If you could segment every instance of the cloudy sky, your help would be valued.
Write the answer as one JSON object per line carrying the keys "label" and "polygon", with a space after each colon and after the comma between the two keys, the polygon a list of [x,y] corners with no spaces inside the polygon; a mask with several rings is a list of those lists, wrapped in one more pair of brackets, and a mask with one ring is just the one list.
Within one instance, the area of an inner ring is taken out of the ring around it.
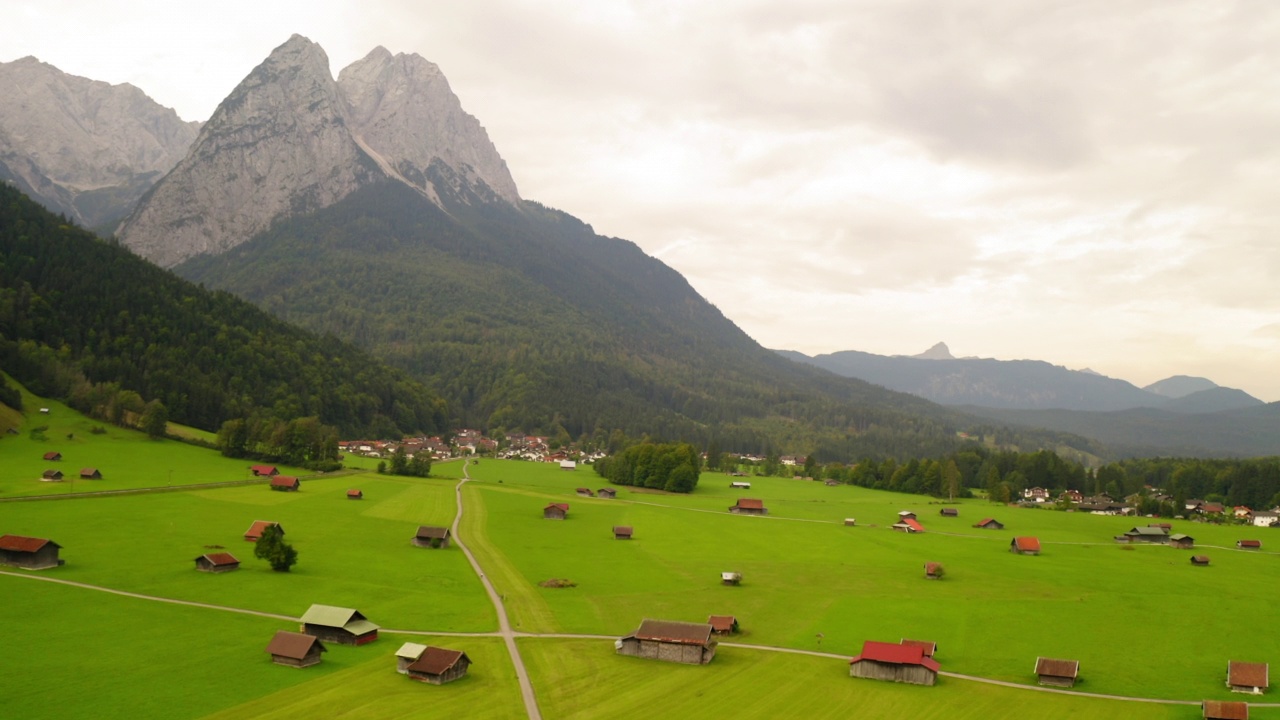
{"label": "cloudy sky", "polygon": [[1269,401],[1280,400],[1280,63],[1280,4],[1270,2],[935,0],[644,1],[584,0],[333,0],[197,3],[180,0],[8,0],[0,30],[0,62],[31,54],[72,74],[136,85],[186,119],[204,119],[241,78],[295,31],[323,45],[336,72],[374,47],[421,55],[439,65],[466,109],[481,120],[510,167],[523,196],[568,211],[604,234],[627,238],[683,273],[696,289],[765,346],[819,353],[851,349],[909,355],[945,340],[955,355],[1038,359],[1147,384],[1173,374],[1201,375]]}

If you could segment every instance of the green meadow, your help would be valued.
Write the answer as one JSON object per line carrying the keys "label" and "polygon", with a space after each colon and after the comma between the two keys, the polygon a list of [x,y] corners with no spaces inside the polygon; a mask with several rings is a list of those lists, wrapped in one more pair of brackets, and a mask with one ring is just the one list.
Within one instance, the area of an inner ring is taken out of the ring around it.
{"label": "green meadow", "polygon": [[[1222,686],[1227,660],[1266,662],[1280,656],[1280,641],[1270,632],[1280,577],[1269,531],[1174,522],[1174,530],[1195,536],[1196,550],[1119,546],[1111,538],[1144,520],[1000,507],[976,499],[958,503],[960,518],[945,518],[929,498],[778,478],[751,478],[751,490],[730,490],[728,476],[705,473],[695,494],[684,496],[619,488],[617,500],[578,497],[574,488],[606,485],[588,466],[569,473],[549,464],[483,459],[466,467],[462,535],[495,585],[520,633],[625,635],[645,617],[703,622],[709,614],[735,614],[744,631],[726,642],[854,656],[864,640],[933,639],[943,671],[1030,685],[1036,656],[1079,659],[1082,692],[1183,700],[1236,699]],[[498,628],[494,610],[459,547],[431,551],[409,544],[417,525],[449,525],[457,510],[453,492],[464,463],[437,462],[429,479],[384,477],[369,471],[377,462],[358,458],[349,474],[307,479],[298,493],[273,492],[261,484],[102,496],[79,495],[86,488],[165,486],[170,465],[187,484],[244,477],[246,464],[193,446],[109,427],[103,435],[88,432],[96,423],[59,404],[32,398],[18,434],[0,436],[0,533],[50,537],[63,546],[64,567],[38,572],[0,572],[9,652],[0,654],[0,673],[24,679],[6,692],[0,715],[11,717],[411,718],[524,716],[513,668],[499,637],[438,637],[425,641],[465,650],[475,663],[466,679],[437,688],[395,674],[393,651],[414,632],[492,633]],[[1198,707],[1072,697],[944,677],[931,689],[848,678],[846,660],[725,646],[706,668],[619,657],[608,639],[521,637],[519,645],[546,718],[919,716],[926,718],[1196,718]],[[294,628],[288,621],[110,594],[12,574],[77,582],[133,593],[297,617],[313,602],[358,608],[384,629],[381,640],[360,648],[333,646],[320,667],[299,670],[272,665],[263,650],[274,630]],[[75,484],[76,495],[56,500],[21,499],[51,486],[31,479],[47,449],[64,452],[62,467],[133,468]],[[277,521],[300,554],[291,573],[273,573],[241,537],[253,520]],[[194,557],[224,548],[242,560],[241,570],[217,576],[194,571]],[[1037,535],[1045,546],[1039,557],[1013,556],[1007,546],[1015,535]],[[763,498],[768,518],[733,516],[726,511],[739,497]],[[915,510],[927,532],[910,536],[889,529],[900,509]],[[571,505],[568,521],[543,520],[542,508],[553,501]],[[1243,536],[1264,539],[1263,553],[1234,550]],[[32,440],[28,430],[41,423],[61,442]],[[925,580],[923,563],[942,562],[945,579]],[[985,516],[1005,522],[1003,532],[971,527]],[[614,525],[634,526],[634,540],[613,540]],[[742,586],[720,585],[722,571],[742,572]],[[1254,707],[1252,718],[1280,718],[1280,709]],[[567,578],[575,587],[546,589],[539,582]],[[1192,553],[1210,555],[1211,567],[1190,566]],[[365,500],[347,500],[348,488],[362,489]]]}

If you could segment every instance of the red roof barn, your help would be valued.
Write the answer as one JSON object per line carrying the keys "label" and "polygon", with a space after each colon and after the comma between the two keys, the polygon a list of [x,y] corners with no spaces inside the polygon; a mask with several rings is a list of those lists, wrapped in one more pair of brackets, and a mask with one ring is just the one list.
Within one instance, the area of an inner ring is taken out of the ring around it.
{"label": "red roof barn", "polygon": [[249,467],[254,476],[274,476],[278,474],[278,469],[272,465],[253,465]]}
{"label": "red roof barn", "polygon": [[417,660],[407,666],[406,675],[421,681],[439,685],[461,678],[466,674],[471,662],[468,656],[461,651],[428,646],[422,653]]}
{"label": "red roof barn", "polygon": [[277,491],[298,491],[300,488],[300,482],[297,477],[291,476],[277,475],[271,478],[270,485],[271,489]]}
{"label": "red roof barn", "polygon": [[3,534],[0,538],[0,564],[36,570],[60,566],[63,562],[58,556],[61,545],[47,539]]}
{"label": "red roof barn", "polygon": [[1204,720],[1249,720],[1248,707],[1247,702],[1231,701],[1215,701],[1207,700],[1202,703],[1202,711]]}
{"label": "red roof barn", "polygon": [[219,573],[231,571],[239,568],[240,562],[233,555],[223,552],[221,553],[215,553],[207,554],[194,558],[196,569],[205,572]]}
{"label": "red roof barn", "polygon": [[552,503],[544,508],[544,519],[550,519],[563,520],[567,518],[567,514],[570,506],[566,503]]}
{"label": "red roof barn", "polygon": [[61,461],[62,457],[59,452],[53,451],[55,452],[48,452],[43,455],[43,460],[48,461]]}
{"label": "red roof barn", "polygon": [[758,499],[740,498],[735,505],[728,508],[729,512],[736,514],[759,515],[768,515],[768,510],[764,505],[762,500]]}
{"label": "red roof barn", "polygon": [[872,641],[865,641],[860,655],[850,659],[850,676],[925,685],[935,685],[939,666],[935,660],[925,655],[924,648],[917,645],[905,645]]}
{"label": "red roof barn", "polygon": [[284,532],[277,522],[269,521],[254,521],[244,535],[245,541],[255,542],[261,538],[263,532],[267,527],[272,526],[280,527],[282,536]]}
{"label": "red roof barn", "polygon": [[1063,687],[1073,687],[1078,677],[1079,661],[1042,658],[1037,658],[1035,669],[1039,684]]}
{"label": "red roof barn", "polygon": [[634,633],[615,642],[616,652],[623,655],[690,664],[708,664],[714,656],[718,641],[712,639],[713,629],[710,624],[705,624],[645,619]]}
{"label": "red roof barn", "polygon": [[1022,555],[1038,555],[1040,552],[1040,543],[1037,537],[1016,537],[1011,542],[1010,551]]}
{"label": "red roof barn", "polygon": [[272,655],[272,661],[277,664],[300,668],[318,664],[321,660],[320,654],[327,651],[323,643],[316,637],[300,633],[285,631],[278,631],[267,646],[266,651]]}
{"label": "red roof barn", "polygon": [[1228,672],[1227,685],[1234,692],[1240,692],[1256,694],[1261,694],[1269,687],[1268,664],[1264,663],[1250,663],[1234,661],[1230,661],[1228,665]]}

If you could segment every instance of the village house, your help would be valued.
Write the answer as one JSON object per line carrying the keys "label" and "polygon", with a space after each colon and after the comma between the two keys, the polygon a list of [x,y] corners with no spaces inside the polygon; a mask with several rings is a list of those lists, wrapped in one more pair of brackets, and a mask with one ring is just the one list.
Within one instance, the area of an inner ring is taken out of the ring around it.
{"label": "village house", "polygon": [[1207,556],[1199,555],[1195,555],[1190,558],[1190,562],[1194,565],[1199,566],[1206,566],[1210,564],[1210,558]]}
{"label": "village house", "polygon": [[295,492],[300,489],[300,480],[296,477],[290,476],[276,475],[270,479],[270,488],[274,491],[286,491]]}
{"label": "village house", "polygon": [[419,526],[412,541],[413,545],[418,547],[439,548],[448,548],[451,537],[451,533],[448,528],[432,526]]}
{"label": "village house", "polygon": [[1043,658],[1037,658],[1035,666],[1035,673],[1038,677],[1038,684],[1060,687],[1073,687],[1078,678],[1079,662],[1074,660],[1066,660]]}
{"label": "village house", "polygon": [[407,674],[407,668],[419,659],[428,646],[422,644],[410,642],[405,642],[395,653],[397,660],[397,672],[401,674]]}
{"label": "village house", "polygon": [[1234,661],[1230,661],[1228,665],[1227,686],[1234,692],[1261,694],[1265,692],[1269,686],[1268,663],[1250,663]]}
{"label": "village house", "polygon": [[634,633],[615,641],[616,653],[622,655],[689,664],[707,664],[713,659],[718,642],[712,638],[712,625],[705,623],[694,623],[645,619]]}
{"label": "village house", "polygon": [[543,515],[544,519],[563,520],[567,518],[567,514],[569,510],[569,505],[565,503],[553,503],[544,507]]}
{"label": "village house", "polygon": [[594,494],[592,490],[588,488],[577,488],[575,492],[577,495],[585,497],[594,497]]}
{"label": "village house", "polygon": [[850,677],[856,677],[923,685],[935,685],[939,668],[938,662],[926,656],[923,648],[917,645],[907,645],[870,641],[864,641],[861,653],[850,660]]}
{"label": "village house", "polygon": [[1237,541],[1236,546],[1240,549],[1260,549],[1262,545],[1260,540],[1252,539],[1243,539]]}
{"label": "village house", "polygon": [[0,536],[0,564],[32,570],[52,568],[65,563],[59,558],[60,545],[48,539],[11,535]]}
{"label": "village house", "polygon": [[614,538],[618,540],[628,540],[632,539],[633,532],[633,528],[629,526],[613,526],[613,532]]}
{"label": "village house", "polygon": [[1038,555],[1040,552],[1040,543],[1037,537],[1015,537],[1011,542],[1010,547],[1010,551],[1021,555]]}
{"label": "village house", "polygon": [[765,507],[762,500],[758,499],[754,499],[740,498],[735,505],[728,508],[729,512],[736,514],[757,515],[767,515],[769,511]]}
{"label": "village house", "polygon": [[985,518],[978,523],[974,525],[975,528],[1000,530],[1004,529],[1004,524],[992,518]]}
{"label": "village house", "polygon": [[415,661],[406,666],[405,674],[414,679],[436,685],[448,683],[461,678],[467,674],[471,661],[463,651],[427,646]]}
{"label": "village house", "polygon": [[230,554],[224,552],[222,553],[212,553],[199,556],[194,559],[196,569],[203,572],[218,573],[233,571],[239,568],[240,561]]}
{"label": "village house", "polygon": [[919,533],[924,532],[924,529],[916,519],[912,518],[908,518],[890,526],[893,530],[898,531],[905,532],[909,534],[914,533]]}
{"label": "village house", "polygon": [[1233,516],[1237,519],[1247,519],[1252,515],[1253,511],[1247,506],[1236,506],[1232,508]]}
{"label": "village house", "polygon": [[1073,503],[1080,503],[1084,498],[1083,494],[1076,490],[1068,489],[1061,494],[1059,499],[1062,500]]}
{"label": "village house", "polygon": [[1239,701],[1217,701],[1207,700],[1202,702],[1202,715],[1205,720],[1249,720],[1248,703]]}
{"label": "village house", "polygon": [[43,460],[48,461],[61,461],[62,457],[61,453],[56,451],[52,452],[48,452],[43,455]]}
{"label": "village house", "polygon": [[713,633],[720,635],[728,635],[737,633],[739,630],[739,624],[734,616],[719,616],[713,615],[709,617],[707,622],[712,628]]}
{"label": "village house", "polygon": [[328,651],[320,639],[310,635],[286,631],[278,631],[273,637],[266,649],[267,653],[271,654],[273,663],[298,668],[303,668],[318,664],[321,660],[321,653]]}
{"label": "village house", "polygon": [[941,508],[939,515],[946,517],[958,517],[959,513],[958,509],[954,508]]}
{"label": "village house", "polygon": [[61,471],[53,469],[43,471],[41,480],[48,482],[57,482],[63,480],[63,474]]}
{"label": "village house", "polygon": [[933,658],[936,653],[937,647],[937,643],[932,641],[913,640],[904,638],[900,640],[900,644],[904,646],[909,646],[920,647],[926,657]]}
{"label": "village house", "polygon": [[255,542],[260,539],[264,530],[270,526],[275,526],[280,528],[282,536],[284,533],[283,528],[277,522],[267,521],[254,521],[244,535],[245,541]]}
{"label": "village house", "polygon": [[364,645],[377,639],[379,626],[370,622],[357,610],[332,606],[313,604],[302,617],[303,632],[328,641],[349,645]]}
{"label": "village house", "polygon": [[102,473],[96,468],[89,467],[89,468],[81,468],[79,475],[81,479],[87,479],[102,480]]}
{"label": "village house", "polygon": [[602,488],[597,490],[597,497],[605,499],[612,499],[616,498],[616,490],[611,488]]}
{"label": "village house", "polygon": [[274,476],[278,474],[278,470],[276,466],[268,465],[254,465],[250,466],[251,473],[255,476]]}
{"label": "village house", "polygon": [[362,490],[358,489],[349,489],[346,495],[347,499],[352,500],[363,500],[363,494]]}
{"label": "village house", "polygon": [[1203,508],[1205,501],[1200,499],[1189,499],[1185,501],[1184,508],[1185,511],[1198,513],[1203,512]]}
{"label": "village house", "polygon": [[1159,527],[1134,527],[1120,536],[1115,537],[1116,541],[1131,543],[1139,542],[1152,543],[1167,543],[1169,539],[1167,530]]}
{"label": "village house", "polygon": [[723,585],[729,585],[736,586],[741,584],[742,578],[742,574],[738,572],[721,572],[721,580]]}
{"label": "village house", "polygon": [[943,567],[941,563],[933,562],[926,562],[924,566],[926,579],[936,580],[943,578]]}
{"label": "village house", "polygon": [[1251,523],[1256,527],[1273,527],[1280,524],[1280,515],[1274,512],[1266,511],[1258,511],[1253,513],[1251,519]]}
{"label": "village house", "polygon": [[1023,492],[1023,500],[1036,503],[1043,503],[1048,501],[1050,497],[1050,493],[1045,488],[1039,487],[1025,489]]}
{"label": "village house", "polygon": [[1225,507],[1222,503],[1216,502],[1205,502],[1201,507],[1201,512],[1204,514],[1223,514],[1225,511]]}

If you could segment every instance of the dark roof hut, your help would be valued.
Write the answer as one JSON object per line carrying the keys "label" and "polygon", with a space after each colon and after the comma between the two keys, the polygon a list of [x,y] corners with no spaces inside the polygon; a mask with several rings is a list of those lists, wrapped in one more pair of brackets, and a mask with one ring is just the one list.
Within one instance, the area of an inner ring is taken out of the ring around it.
{"label": "dark roof hut", "polygon": [[544,507],[543,515],[544,519],[548,519],[563,520],[567,518],[567,514],[569,510],[569,505],[565,503],[553,503]]}
{"label": "dark roof hut", "polygon": [[254,476],[275,476],[279,472],[275,465],[253,465],[249,467],[251,472]]}
{"label": "dark roof hut", "polygon": [[346,497],[351,500],[363,500],[363,494],[362,490],[358,489],[349,489],[346,494]]}
{"label": "dark roof hut", "polygon": [[1194,547],[1194,538],[1191,536],[1183,534],[1176,534],[1169,536],[1169,543],[1171,547],[1182,549],[1189,549]]}
{"label": "dark roof hut", "polygon": [[616,498],[616,490],[611,488],[602,488],[597,491],[597,496],[601,498],[605,498],[610,499]]}
{"label": "dark roof hut", "polygon": [[850,660],[850,676],[889,681],[923,685],[935,685],[939,668],[938,663],[930,657],[926,656],[923,648],[915,645],[907,645],[870,641],[865,641],[860,654]]}
{"label": "dark roof hut", "polygon": [[44,461],[62,461],[62,456],[60,452],[53,451],[45,453],[42,457]]}
{"label": "dark roof hut", "polygon": [[942,578],[944,574],[942,563],[932,562],[926,562],[924,566],[926,579],[936,580]]}
{"label": "dark roof hut", "polygon": [[1200,555],[1195,555],[1190,558],[1191,564],[1198,566],[1206,566],[1210,564],[1210,559],[1208,556]]}
{"label": "dark roof hut", "polygon": [[64,561],[60,560],[58,556],[61,545],[48,539],[11,535],[0,536],[0,564],[34,570],[46,569],[62,565]]}
{"label": "dark roof hut", "polygon": [[1234,661],[1229,661],[1228,668],[1227,685],[1231,691],[1254,694],[1261,694],[1269,687],[1268,664],[1264,663],[1250,663]]}
{"label": "dark roof hut", "polygon": [[592,490],[588,488],[577,488],[575,492],[577,495],[585,497],[594,497],[594,494]]}
{"label": "dark roof hut", "polygon": [[1205,720],[1249,720],[1248,703],[1237,701],[1217,701],[1207,700],[1202,702],[1202,715]]}
{"label": "dark roof hut", "polygon": [[1246,539],[1238,540],[1236,544],[1237,548],[1244,549],[1260,549],[1262,544],[1260,540]]}
{"label": "dark roof hut", "polygon": [[941,516],[952,517],[958,517],[959,513],[958,509],[954,508],[943,508],[939,511]]}
{"label": "dark roof hut", "polygon": [[420,526],[412,540],[413,544],[418,547],[441,548],[447,548],[451,538],[451,533],[448,528],[432,526]]}
{"label": "dark roof hut", "polygon": [[300,488],[300,482],[298,478],[293,476],[276,475],[270,479],[270,488],[275,491],[298,491]]}
{"label": "dark roof hut", "polygon": [[304,632],[328,641],[350,645],[364,645],[377,639],[379,626],[370,622],[357,610],[332,606],[313,604],[301,618]]}
{"label": "dark roof hut", "polygon": [[422,644],[410,642],[406,642],[396,651],[397,663],[397,672],[401,674],[407,674],[407,667],[419,659],[428,646]]}
{"label": "dark roof hut", "polygon": [[427,646],[417,660],[407,666],[406,674],[410,677],[423,682],[439,685],[454,681],[466,675],[471,661],[463,651]]}
{"label": "dark roof hut", "polygon": [[224,553],[212,553],[199,556],[194,559],[196,569],[204,572],[219,573],[232,571],[239,568],[240,561],[231,554],[223,552]]}
{"label": "dark roof hut", "polygon": [[261,538],[263,532],[267,527],[272,526],[280,527],[281,534],[284,534],[283,528],[277,522],[269,521],[254,521],[244,535],[245,541],[255,542]]}
{"label": "dark roof hut", "polygon": [[713,615],[709,617],[707,622],[712,628],[713,633],[720,635],[727,635],[739,632],[739,624],[734,616],[719,616]]}
{"label": "dark roof hut", "polygon": [[736,514],[757,515],[768,515],[768,510],[764,505],[762,500],[758,499],[740,498],[735,505],[728,508],[729,512]]}
{"label": "dark roof hut", "polygon": [[1040,552],[1040,543],[1037,537],[1015,537],[1011,542],[1010,547],[1010,551],[1022,555],[1038,555]]}
{"label": "dark roof hut", "polygon": [[1043,658],[1037,658],[1035,669],[1039,684],[1061,687],[1073,687],[1078,677],[1079,662],[1074,660],[1066,660]]}
{"label": "dark roof hut", "polygon": [[79,473],[79,477],[82,479],[94,479],[98,480],[102,479],[101,471],[96,468],[88,467],[90,468],[82,468]]}
{"label": "dark roof hut", "polygon": [[926,641],[906,639],[904,638],[899,643],[904,646],[911,646],[920,647],[926,657],[933,658],[937,650],[937,643],[933,641]]}
{"label": "dark roof hut", "polygon": [[42,474],[42,481],[61,481],[64,477],[62,472],[60,470],[52,469],[47,469]]}
{"label": "dark roof hut", "polygon": [[993,518],[985,518],[978,523],[974,525],[975,528],[1000,530],[1004,529],[1004,524]]}
{"label": "dark roof hut", "polygon": [[713,627],[707,623],[693,623],[645,619],[634,633],[615,641],[616,652],[622,655],[690,664],[708,664],[714,656],[717,643],[712,637]]}
{"label": "dark roof hut", "polygon": [[278,631],[267,646],[266,651],[272,655],[272,663],[299,668],[308,667],[317,664],[321,661],[321,653],[328,651],[320,639],[310,635],[286,631]]}
{"label": "dark roof hut", "polygon": [[633,533],[633,528],[630,526],[613,526],[613,532],[615,539],[620,540],[624,539],[628,540],[632,539]]}
{"label": "dark roof hut", "polygon": [[1163,528],[1151,526],[1145,527],[1135,527],[1126,532],[1122,535],[1117,537],[1117,541],[1133,543],[1135,542],[1154,543],[1167,543],[1169,539],[1168,531]]}

